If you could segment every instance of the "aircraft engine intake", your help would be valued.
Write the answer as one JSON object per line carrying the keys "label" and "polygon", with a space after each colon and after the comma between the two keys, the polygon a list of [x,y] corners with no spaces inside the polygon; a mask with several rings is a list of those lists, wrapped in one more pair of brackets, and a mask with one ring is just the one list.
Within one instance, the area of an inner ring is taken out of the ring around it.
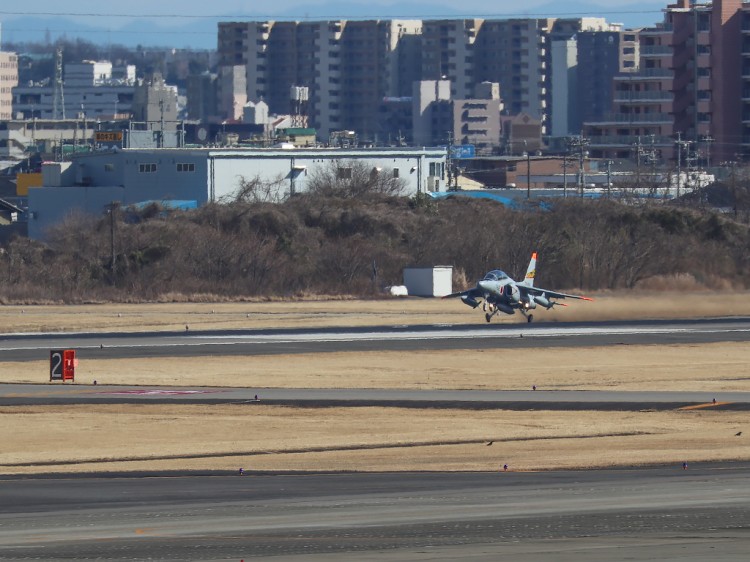
{"label": "aircraft engine intake", "polygon": [[504,287],[506,297],[510,300],[514,302],[519,303],[521,299],[520,292],[518,288],[515,284],[509,284]]}

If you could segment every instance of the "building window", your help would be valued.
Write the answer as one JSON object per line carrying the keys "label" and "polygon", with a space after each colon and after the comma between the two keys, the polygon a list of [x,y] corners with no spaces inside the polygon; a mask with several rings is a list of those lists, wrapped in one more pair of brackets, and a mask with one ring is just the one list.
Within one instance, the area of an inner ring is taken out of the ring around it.
{"label": "building window", "polygon": [[177,163],[177,172],[194,172],[195,170],[195,164],[193,163]]}
{"label": "building window", "polygon": [[340,179],[351,179],[352,177],[352,168],[348,167],[344,168],[338,168],[337,171],[337,178]]}
{"label": "building window", "polygon": [[114,164],[110,163],[106,163],[105,165],[104,163],[104,171],[107,172],[114,172],[115,167]]}
{"label": "building window", "polygon": [[400,172],[399,168],[393,168],[393,178],[395,179],[400,177]]}
{"label": "building window", "polygon": [[155,173],[157,169],[157,164],[155,163],[143,163],[139,164],[139,172],[142,173]]}

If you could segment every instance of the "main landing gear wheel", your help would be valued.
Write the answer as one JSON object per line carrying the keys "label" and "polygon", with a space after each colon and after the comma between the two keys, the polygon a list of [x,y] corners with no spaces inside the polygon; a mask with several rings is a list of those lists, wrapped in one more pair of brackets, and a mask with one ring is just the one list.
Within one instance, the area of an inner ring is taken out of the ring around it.
{"label": "main landing gear wheel", "polygon": [[485,316],[486,321],[489,323],[491,320],[491,315],[488,313],[486,313]]}
{"label": "main landing gear wheel", "polygon": [[530,323],[533,321],[533,315],[531,314],[530,313],[527,317],[527,322]]}

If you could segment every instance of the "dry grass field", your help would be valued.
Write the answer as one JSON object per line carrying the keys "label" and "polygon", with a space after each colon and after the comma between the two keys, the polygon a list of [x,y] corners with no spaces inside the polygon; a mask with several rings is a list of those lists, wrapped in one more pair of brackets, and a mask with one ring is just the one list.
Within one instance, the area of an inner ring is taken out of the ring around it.
{"label": "dry grass field", "polygon": [[[739,438],[748,414],[715,407],[695,410],[620,412],[483,411],[382,408],[328,408],[298,409],[260,405],[145,405],[38,407],[0,407],[4,436],[0,450],[0,474],[129,470],[291,470],[496,470],[506,462],[512,470],[526,470],[750,459],[750,428]],[[154,359],[93,360],[81,354],[76,383],[120,384],[322,388],[527,389],[533,384],[544,390],[705,390],[707,402],[729,390],[750,391],[750,346],[731,342],[693,346],[620,346],[580,349],[497,350],[310,354],[306,355],[203,358],[200,372],[176,358]],[[267,302],[227,304],[92,305],[64,307],[0,307],[0,332],[185,330],[210,329],[436,323],[485,323],[481,315],[456,301],[411,298],[368,301]],[[568,308],[538,312],[539,321],[750,315],[748,293],[693,293],[673,295],[596,295],[596,302],[573,302]],[[10,363],[0,361],[0,383],[20,382],[47,383],[48,362]],[[501,317],[500,322],[519,322],[520,317]]]}
{"label": "dry grass field", "polygon": [[[457,299],[392,298],[379,300],[353,300],[279,301],[228,303],[106,304],[59,306],[0,306],[0,332],[113,331],[117,332],[138,331],[184,330],[186,325],[192,330],[209,329],[288,328],[318,326],[357,326],[440,323],[463,324],[480,324],[485,322],[481,313],[464,305]],[[569,306],[539,311],[535,316],[538,321],[548,322],[656,318],[684,318],[750,315],[750,292],[702,292],[597,294],[594,302],[568,301]],[[521,315],[507,316],[499,313],[492,322],[515,323],[526,321]]]}
{"label": "dry grass field", "polygon": [[448,470],[492,471],[507,463],[511,470],[540,470],[672,463],[743,459],[748,459],[747,438],[734,436],[747,425],[747,413],[722,411],[712,408],[666,412],[532,412],[398,409],[394,408],[337,408],[303,409],[250,404],[218,406],[180,406],[130,405],[0,408],[5,436],[0,457],[0,474],[109,471],[207,470],[320,471],[425,471]]}

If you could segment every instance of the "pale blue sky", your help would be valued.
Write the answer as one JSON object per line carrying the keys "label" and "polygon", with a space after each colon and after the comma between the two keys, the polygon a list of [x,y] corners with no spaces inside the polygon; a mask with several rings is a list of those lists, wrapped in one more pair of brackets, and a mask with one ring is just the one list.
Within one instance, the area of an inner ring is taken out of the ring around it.
{"label": "pale blue sky", "polygon": [[54,41],[59,36],[82,37],[96,43],[115,43],[207,48],[215,47],[217,22],[235,19],[271,19],[374,18],[383,19],[403,17],[425,18],[456,17],[572,17],[591,16],[604,17],[611,22],[622,22],[628,27],[652,25],[662,19],[661,11],[668,3],[663,0],[492,0],[339,0],[275,0],[268,2],[241,0],[129,0],[118,2],[95,0],[26,0],[22,2],[0,1],[0,20],[5,42],[38,41],[47,36]]}
{"label": "pale blue sky", "polygon": [[[662,0],[583,0],[577,3],[548,0],[491,0],[407,0],[403,1],[385,0],[348,0],[344,1],[288,0],[275,0],[271,2],[263,2],[243,0],[179,0],[129,0],[125,2],[107,2],[87,0],[27,0],[23,2],[10,2],[6,0],[0,3],[0,19],[7,21],[17,18],[20,14],[33,15],[45,12],[57,16],[69,13],[71,18],[89,23],[99,21],[113,27],[131,19],[116,16],[126,14],[145,16],[170,15],[161,19],[164,26],[186,19],[178,16],[203,16],[213,19],[220,16],[242,15],[271,16],[278,14],[317,17],[333,15],[340,17],[362,13],[371,7],[371,16],[384,17],[395,15],[407,4],[411,11],[418,9],[424,12],[424,17],[446,13],[460,13],[464,15],[516,14],[526,12],[537,12],[538,8],[554,5],[561,13],[569,9],[574,10],[581,4],[587,4],[592,15],[614,13],[606,19],[616,20],[616,12],[649,8],[656,12],[668,3]],[[343,13],[329,14],[328,6],[339,6],[337,12],[350,7],[350,14]],[[74,16],[71,14],[90,14],[101,17]]]}

